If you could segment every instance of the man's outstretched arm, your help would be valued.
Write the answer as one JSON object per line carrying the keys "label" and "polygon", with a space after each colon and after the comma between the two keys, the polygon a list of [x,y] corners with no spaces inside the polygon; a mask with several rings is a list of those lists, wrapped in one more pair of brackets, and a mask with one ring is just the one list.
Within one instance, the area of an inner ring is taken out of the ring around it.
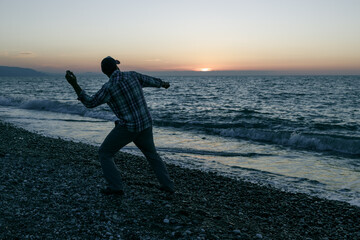
{"label": "man's outstretched arm", "polygon": [[152,77],[142,74],[136,72],[132,72],[137,78],[139,81],[142,87],[154,87],[161,88],[161,87],[166,89],[170,87],[170,86],[169,82],[162,81],[162,80],[158,78]]}
{"label": "man's outstretched arm", "polygon": [[83,103],[85,107],[89,108],[93,108],[107,102],[109,100],[110,96],[108,93],[106,85],[103,86],[95,95],[91,96],[87,95],[86,92],[81,89],[77,82],[76,77],[72,72],[68,70],[66,73],[65,77],[69,83],[74,89],[76,93],[78,96],[78,100],[79,100]]}

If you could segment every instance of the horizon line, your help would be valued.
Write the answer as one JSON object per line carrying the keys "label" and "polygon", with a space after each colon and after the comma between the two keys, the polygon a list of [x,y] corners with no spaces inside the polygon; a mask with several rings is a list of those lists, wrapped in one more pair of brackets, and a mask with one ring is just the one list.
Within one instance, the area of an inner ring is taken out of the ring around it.
{"label": "horizon line", "polygon": [[[260,70],[217,70],[207,71],[185,70],[145,70],[141,69],[137,70],[136,69],[132,70],[127,70],[123,72],[130,71],[136,71],[147,74],[155,74],[163,76],[171,76],[172,74],[178,76],[182,75],[189,76],[208,76],[215,75],[213,76],[227,75],[231,76],[238,75],[259,75],[257,76],[266,75],[325,75],[344,76],[348,75],[355,76],[360,76],[360,72],[345,70],[322,71],[320,70]],[[104,74],[100,71],[92,72],[88,71],[86,72],[79,72],[79,74]]]}
{"label": "horizon line", "polygon": [[[173,74],[177,75],[184,74],[187,76],[195,76],[224,75],[224,74],[229,75],[335,75],[351,75],[353,76],[360,75],[360,70],[349,69],[325,70],[270,70],[266,69],[256,70],[211,70],[207,71],[195,70],[160,70],[138,69],[128,69],[124,71],[136,71],[144,73],[164,75],[165,76],[169,76]],[[42,70],[35,68],[12,66],[8,66],[2,65],[1,67],[21,68],[26,69],[31,69],[42,73],[49,74],[62,74],[64,70],[57,69],[49,70]],[[104,74],[100,71],[79,71],[78,74],[100,74]]]}

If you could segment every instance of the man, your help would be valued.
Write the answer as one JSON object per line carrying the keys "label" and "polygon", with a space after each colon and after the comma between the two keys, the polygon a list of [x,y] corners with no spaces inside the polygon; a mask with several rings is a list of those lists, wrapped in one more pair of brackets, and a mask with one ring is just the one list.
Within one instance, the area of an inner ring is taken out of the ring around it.
{"label": "man", "polygon": [[88,108],[93,108],[102,104],[107,103],[118,119],[115,123],[115,127],[108,135],[100,147],[99,152],[99,156],[104,176],[108,184],[108,188],[102,189],[103,194],[111,194],[124,195],[124,190],[120,172],[116,166],[113,159],[114,155],[123,147],[132,141],[142,151],[155,173],[160,185],[159,189],[166,192],[174,193],[174,185],[169,176],[168,172],[164,163],[157,153],[153,140],[152,125],[152,119],[143,94],[142,87],[162,87],[166,89],[170,87],[170,84],[157,78],[151,77],[134,72],[121,72],[117,65],[121,63],[111,57],[107,57],[102,60],[101,65],[102,72],[110,78],[95,95],[90,96],[78,85],[76,77],[72,72],[68,70],[65,77],[74,89],[80,101]]}

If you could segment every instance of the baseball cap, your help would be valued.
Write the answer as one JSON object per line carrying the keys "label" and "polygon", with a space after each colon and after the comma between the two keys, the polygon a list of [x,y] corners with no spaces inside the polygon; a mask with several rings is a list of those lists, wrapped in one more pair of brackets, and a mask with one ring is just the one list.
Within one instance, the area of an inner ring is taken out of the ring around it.
{"label": "baseball cap", "polygon": [[113,58],[109,56],[102,60],[101,65],[102,72],[108,75],[113,73],[117,68],[117,64],[120,64],[120,61]]}

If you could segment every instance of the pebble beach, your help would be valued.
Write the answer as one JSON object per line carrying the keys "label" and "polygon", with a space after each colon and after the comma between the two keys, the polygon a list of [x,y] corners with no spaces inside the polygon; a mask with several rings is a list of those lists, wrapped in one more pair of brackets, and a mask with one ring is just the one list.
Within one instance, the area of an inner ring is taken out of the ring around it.
{"label": "pebble beach", "polygon": [[121,171],[125,186],[125,196],[104,196],[99,192],[105,185],[97,154],[98,148],[91,145],[47,137],[27,131],[4,122],[0,122],[0,239],[325,239],[360,239],[360,208],[343,202],[326,200],[302,194],[289,193],[267,186],[262,186],[221,176],[216,173],[183,168],[171,164],[167,165],[170,175],[174,181],[177,192],[173,194],[166,194],[156,188],[158,183],[145,158],[121,152],[116,155],[115,161]]}

